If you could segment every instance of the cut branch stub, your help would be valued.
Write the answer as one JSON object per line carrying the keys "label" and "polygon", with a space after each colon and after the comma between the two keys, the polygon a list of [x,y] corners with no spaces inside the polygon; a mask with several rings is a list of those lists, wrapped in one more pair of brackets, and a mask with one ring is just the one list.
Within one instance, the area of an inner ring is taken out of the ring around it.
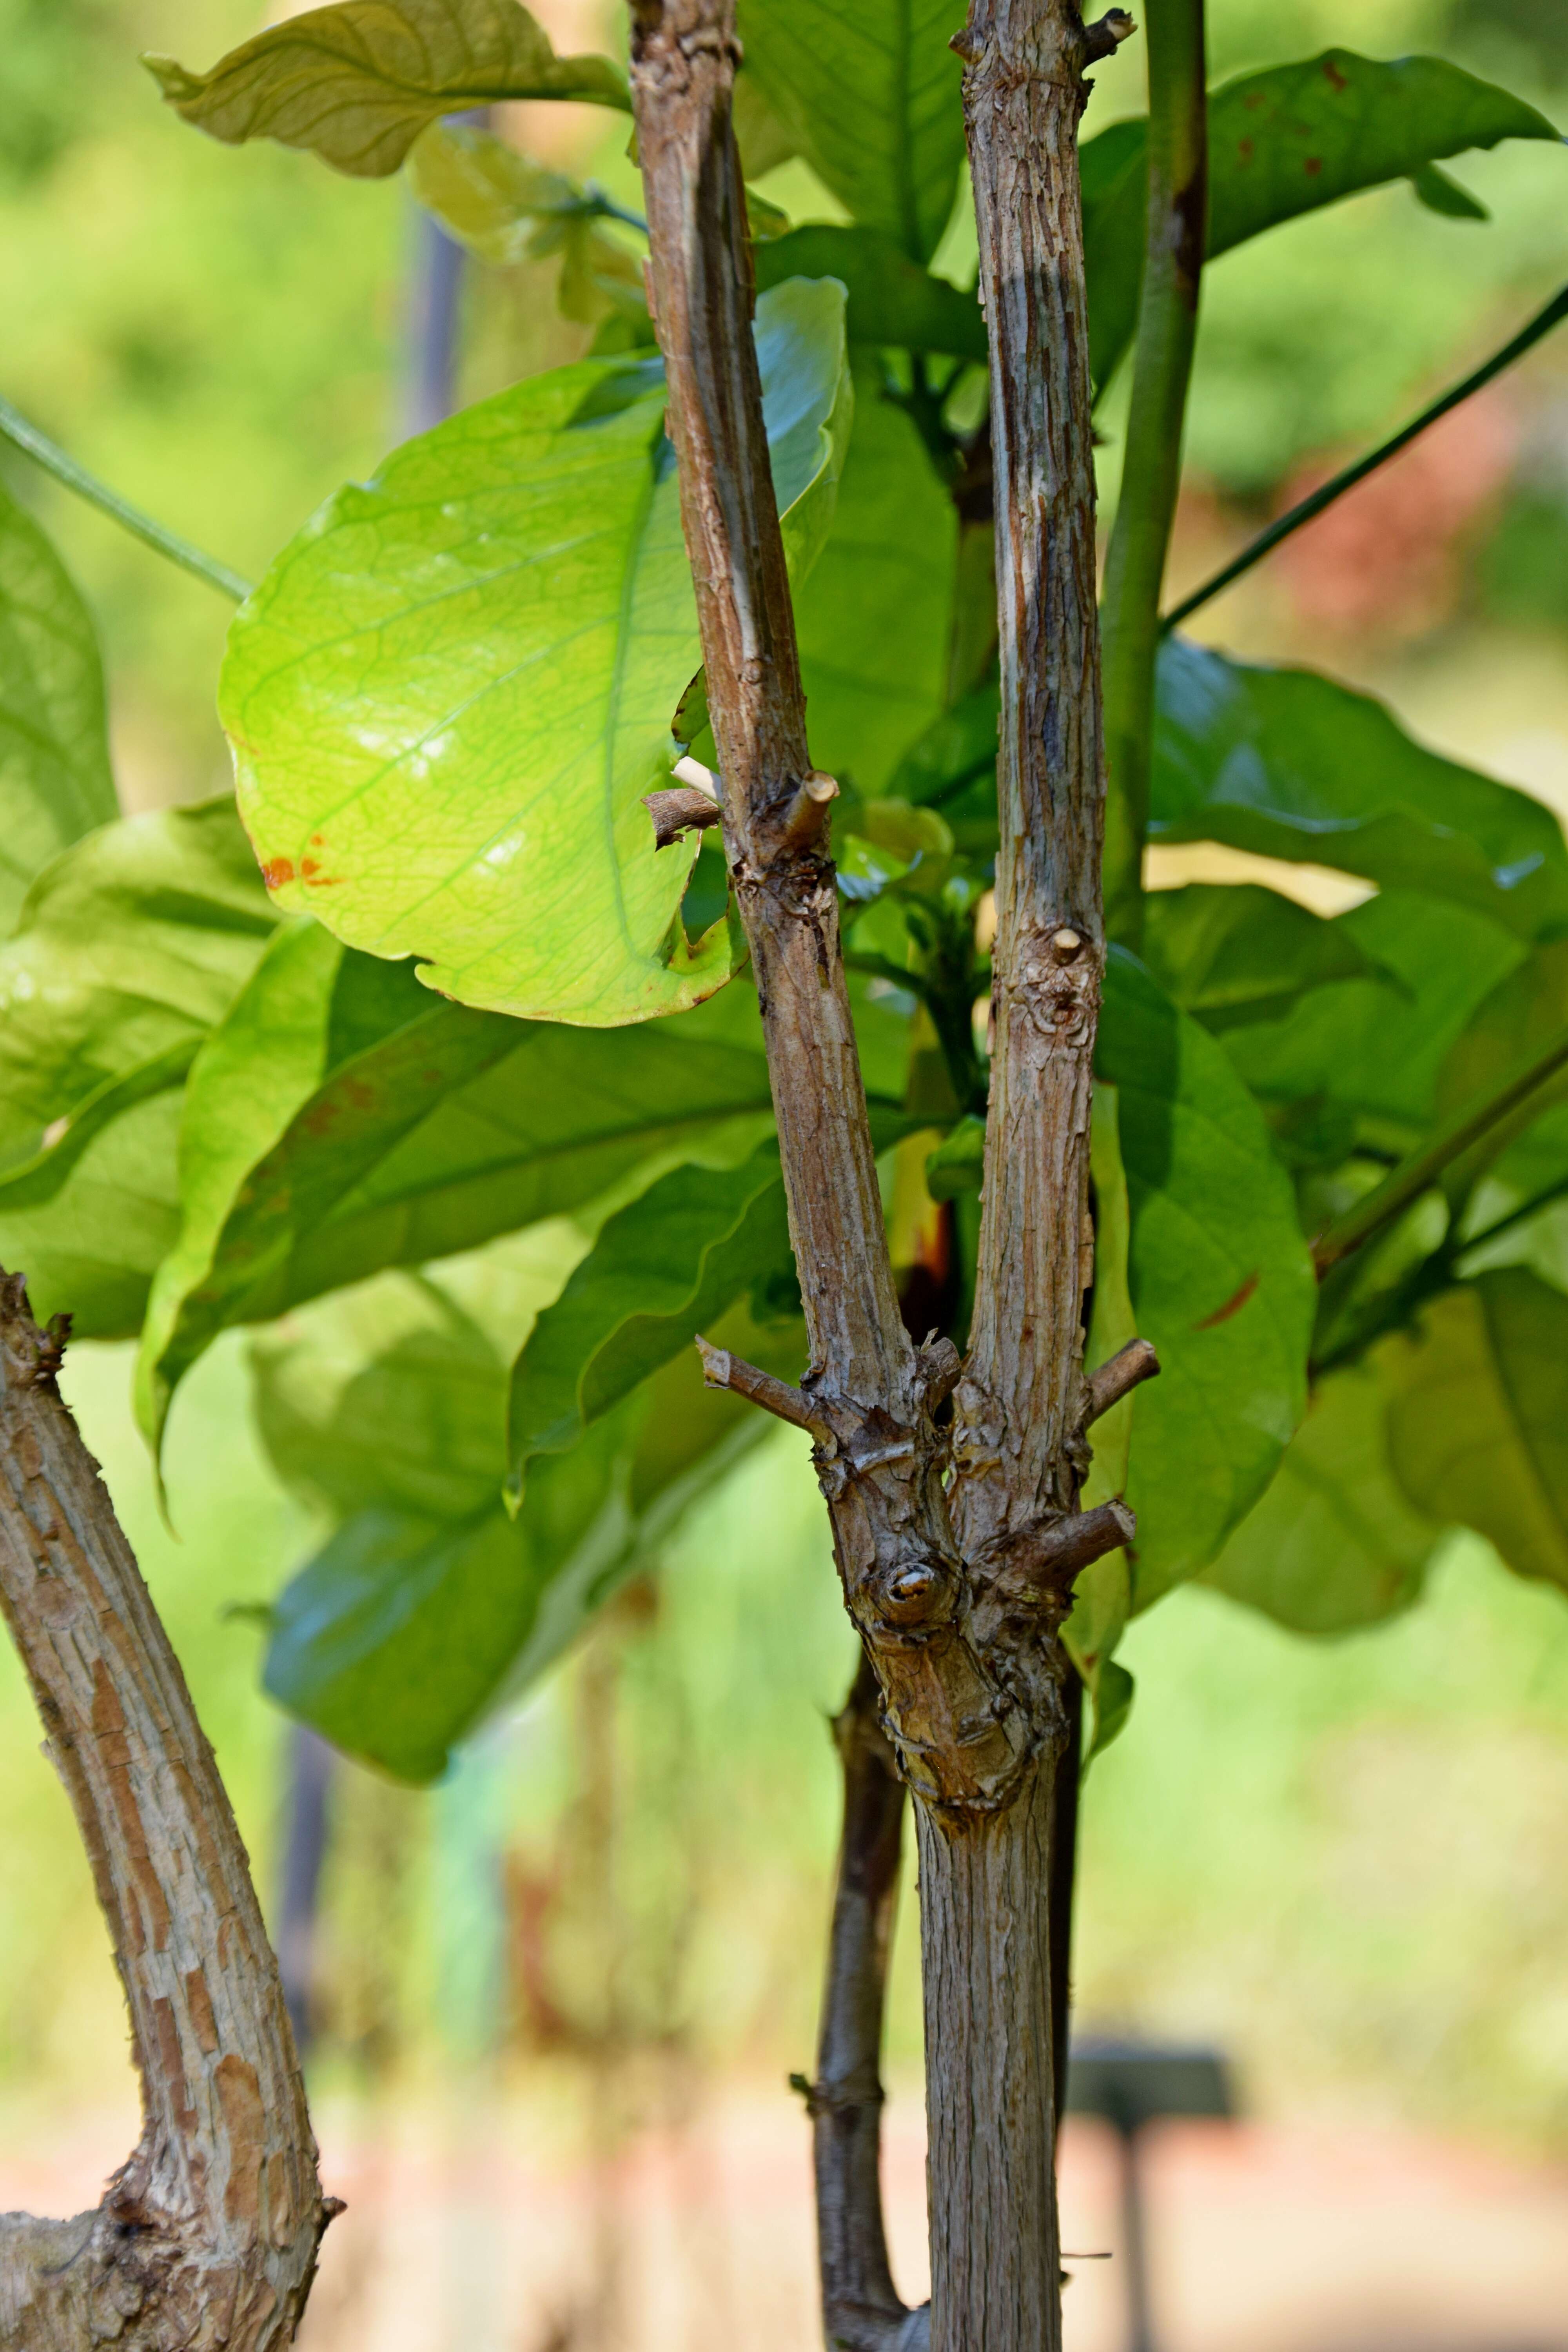
{"label": "cut branch stub", "polygon": [[0,2216],[0,2352],[85,2352],[111,2340],[124,2352],[221,2346],[224,2352],[279,2352],[292,2340],[309,2293],[321,2233],[337,2205],[321,2198],[303,2089],[279,1980],[231,1809],[174,1657],[94,1465],[54,1383],[65,1333],[35,1325],[21,1278],[0,1275],[0,1604],[20,1654],[87,1851],[126,1995],[142,2099],[142,2137],[95,2210],[65,2221]]}
{"label": "cut branch stub", "polygon": [[721,810],[711,793],[699,786],[688,786],[666,789],[642,796],[654,827],[657,850],[664,848],[689,831],[719,826],[722,823]]}
{"label": "cut branch stub", "polygon": [[1142,1381],[1158,1375],[1161,1368],[1156,1351],[1150,1342],[1135,1338],[1085,1379],[1085,1402],[1080,1425],[1085,1431]]}

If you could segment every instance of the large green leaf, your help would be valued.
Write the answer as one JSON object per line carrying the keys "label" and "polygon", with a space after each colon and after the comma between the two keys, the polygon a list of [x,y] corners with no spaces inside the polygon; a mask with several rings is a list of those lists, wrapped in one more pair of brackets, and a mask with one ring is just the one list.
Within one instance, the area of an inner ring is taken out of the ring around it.
{"label": "large green leaf", "polygon": [[1390,1452],[1395,1472],[1412,1505],[1433,1518],[1467,1524],[1491,1541],[1506,1563],[1521,1574],[1568,1587],[1568,1297],[1521,1267],[1495,1270],[1441,1296],[1426,1310],[1415,1338],[1392,1341],[1382,1356],[1395,1391],[1390,1412]]}
{"label": "large green leaf", "polygon": [[72,582],[44,534],[0,484],[0,937],[13,929],[31,880],[60,850],[119,814],[108,753],[102,673],[93,626]]}
{"label": "large green leaf", "polygon": [[1568,856],[1557,819],[1530,796],[1427,751],[1406,735],[1382,704],[1311,672],[1247,665],[1173,637],[1160,656],[1150,835],[1155,841],[1214,840],[1292,862],[1322,863],[1384,886],[1405,887],[1474,908],[1525,939],[1568,929]]}
{"label": "large green leaf", "polygon": [[1437,1523],[1414,1509],[1394,1479],[1388,1458],[1385,1390],[1374,1366],[1363,1363],[1334,1373],[1316,1386],[1301,1427],[1286,1451],[1275,1479],[1200,1580],[1295,1631],[1316,1635],[1340,1634],[1379,1622],[1410,1605],[1419,1594],[1425,1570],[1442,1531]]}
{"label": "large green leaf", "polygon": [[1144,960],[1152,976],[1174,1001],[1215,1033],[1279,1015],[1309,989],[1348,979],[1376,980],[1381,969],[1344,925],[1325,920],[1273,890],[1256,885],[1193,886],[1152,893],[1145,901]]}
{"label": "large green leaf", "polygon": [[[460,1002],[515,1013],[605,1026],[678,1010],[722,986],[734,959],[722,920],[691,949],[679,918],[696,840],[657,851],[642,795],[668,775],[670,716],[700,656],[659,362],[601,359],[532,377],[403,447],[372,485],[342,490],[279,558],[234,625],[221,689],[245,815],[277,904],[316,913],[342,940],[382,956],[429,959],[421,978]],[[780,507],[793,512],[803,555],[826,525],[849,415],[841,288],[795,279],[758,302],[757,339]]]}
{"label": "large green leaf", "polygon": [[726,1171],[679,1167],[606,1222],[593,1250],[571,1275],[558,1300],[542,1313],[513,1369],[509,1417],[509,1450],[512,1492],[522,1491],[537,1458],[567,1451],[646,1379],[719,1320],[738,1297],[772,1275],[794,1279],[777,1147],[769,1143],[741,1167]]}
{"label": "large green leaf", "polygon": [[277,924],[229,798],[198,806],[141,816],[107,825],[57,858],[31,887],[15,937],[0,947],[0,1155],[32,1151],[48,1124],[73,1112],[101,1087],[178,1044],[198,1040],[223,1013],[252,968]]}
{"label": "large green leaf", "polygon": [[1096,1071],[1117,1088],[1120,1139],[1131,1214],[1128,1281],[1138,1331],[1157,1348],[1163,1372],[1137,1391],[1131,1419],[1127,1494],[1139,1517],[1132,1599],[1139,1608],[1204,1567],[1263,1491],[1302,1414],[1316,1286],[1289,1181],[1258,1109],[1215,1039],[1172,1004],[1131,956],[1114,949],[1108,961]]}
{"label": "large green leaf", "polygon": [[863,794],[879,793],[910,740],[938,716],[943,705],[952,622],[957,522],[953,506],[907,415],[884,398],[873,375],[858,373],[855,415],[832,530],[823,552],[796,599],[796,615],[814,760]]}
{"label": "large green leaf", "polygon": [[[1568,939],[1539,946],[1487,996],[1450,1047],[1437,1077],[1436,1108],[1439,1118],[1454,1116],[1495,1088],[1515,1068],[1545,1054],[1568,1035]],[[1568,1077],[1560,1073],[1489,1132],[1444,1174],[1445,1188],[1456,1211],[1488,1171],[1524,1200],[1568,1178]]]}
{"label": "large green leaf", "polygon": [[766,1064],[749,991],[721,1021],[705,1011],[649,1031],[586,1033],[433,1003],[410,969],[348,951],[316,924],[287,925],[200,1055],[191,1076],[182,1133],[183,1227],[159,1278],[144,1336],[140,1385],[144,1427],[155,1441],[175,1384],[222,1328],[258,1320],[384,1268],[447,1255],[566,1210],[576,1211],[633,1177],[644,1182],[675,1160],[742,1157],[773,1124]]}
{"label": "large green leaf", "polygon": [[763,290],[793,276],[837,278],[847,288],[847,328],[850,342],[935,352],[984,362],[987,353],[986,324],[976,298],[918,266],[892,236],[872,227],[811,223],[754,247],[755,282]]}
{"label": "large green leaf", "polygon": [[510,100],[567,99],[630,110],[623,70],[605,56],[556,57],[548,36],[518,0],[344,0],[292,16],[240,45],[207,73],[192,73],[169,58],[145,58],[167,101],[187,121],[229,144],[261,137],[312,151],[343,173],[382,177],[396,170],[420,131],[440,115]]}
{"label": "large green leaf", "polygon": [[952,208],[964,148],[959,65],[948,44],[967,16],[964,0],[856,0],[850,7],[827,0],[740,0],[739,23],[750,74],[806,160],[857,222],[887,234],[917,261],[927,260],[940,241]]}
{"label": "large green leaf", "polygon": [[67,1311],[78,1339],[127,1339],[140,1328],[153,1273],[179,1234],[176,1153],[183,1080],[196,1045],[188,1040],[105,1082],[62,1125],[63,1130],[33,1158],[0,1175],[0,1265],[26,1275],[34,1312],[42,1322]]}
{"label": "large green leaf", "polygon": [[[281,1475],[338,1524],[324,1544],[286,1588],[273,1613],[265,1681],[273,1694],[344,1748],[409,1780],[435,1779],[458,1741],[502,1691],[517,1691],[557,1657],[595,1609],[658,1544],[686,1507],[766,1427],[763,1417],[730,1396],[704,1390],[692,1349],[596,1425],[582,1444],[535,1465],[515,1521],[500,1503],[507,1385],[504,1360],[558,1278],[564,1236],[549,1227],[462,1266],[441,1269],[438,1282],[394,1275],[301,1312],[258,1341],[254,1355],[261,1431]],[[766,1352],[742,1312],[721,1331],[739,1347]],[[498,1276],[506,1311],[495,1313]]]}
{"label": "large green leaf", "polygon": [[[1511,138],[1555,139],[1552,123],[1525,102],[1439,58],[1422,56],[1383,62],[1335,48],[1317,57],[1238,77],[1209,95],[1209,255],[1214,258],[1268,228],[1370,187],[1409,175],[1429,204],[1436,192],[1422,174],[1437,160]],[[1142,276],[1144,227],[1145,127],[1141,121],[1115,124],[1085,145],[1083,158],[1086,259],[1089,296],[1091,364],[1097,383],[1105,384],[1134,329]]]}

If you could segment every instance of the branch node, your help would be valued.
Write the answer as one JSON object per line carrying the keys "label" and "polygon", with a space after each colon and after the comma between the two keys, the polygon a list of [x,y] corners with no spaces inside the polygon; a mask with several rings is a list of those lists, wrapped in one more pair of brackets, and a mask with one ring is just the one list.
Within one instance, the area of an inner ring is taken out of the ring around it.
{"label": "branch node", "polygon": [[835,778],[813,770],[797,789],[785,814],[780,834],[784,848],[799,852],[814,845],[825,826],[827,810],[839,789]]}
{"label": "branch node", "polygon": [[705,1386],[741,1394],[764,1410],[819,1438],[829,1433],[826,1421],[812,1406],[802,1391],[697,1335],[695,1342],[702,1362]]}
{"label": "branch node", "polygon": [[643,796],[644,805],[647,808],[655,833],[656,849],[661,850],[688,832],[721,824],[722,814],[714,796],[700,786],[693,784],[666,789]]}
{"label": "branch node", "polygon": [[1085,1379],[1086,1400],[1080,1425],[1085,1431],[1134,1388],[1161,1371],[1157,1352],[1149,1341],[1136,1338]]}

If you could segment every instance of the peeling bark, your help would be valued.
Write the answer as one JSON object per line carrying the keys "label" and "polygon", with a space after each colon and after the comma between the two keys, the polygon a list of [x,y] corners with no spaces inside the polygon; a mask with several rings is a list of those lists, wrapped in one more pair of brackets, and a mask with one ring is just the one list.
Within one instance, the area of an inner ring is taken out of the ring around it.
{"label": "peeling bark", "polygon": [[[1090,1073],[1104,951],[1100,885],[1103,793],[1087,335],[1076,141],[1087,63],[1131,28],[1120,13],[1089,33],[1067,0],[978,0],[960,47],[990,327],[1002,696],[995,1027],[978,1295],[967,1362],[945,1340],[917,1349],[899,1318],[842,960],[826,824],[833,790],[810,766],[794,623],[762,417],[744,198],[730,111],[737,61],[733,0],[632,0],[632,86],[650,236],[650,280],[702,638],[727,858],[755,970],[811,1359],[797,1389],[703,1343],[705,1374],[810,1433],[847,1604],[877,1680],[880,1726],[916,1804],[920,1841],[935,2352],[1040,2352],[1059,2343],[1049,1889],[1057,1768],[1068,1734],[1061,1626],[1078,1572],[1133,1531],[1123,1506],[1079,1511],[1089,1423],[1112,1394],[1156,1368],[1146,1349],[1086,1382],[1081,1311],[1093,1265],[1088,1195]],[[875,2126],[858,2093],[835,2112],[816,2087],[824,2281],[830,2338],[874,2352],[922,2336],[926,2318],[898,2305],[873,2206]],[[864,2076],[877,1921],[874,1892],[845,1883],[835,1928],[837,2009],[830,2001],[824,2084],[841,2063]]]}
{"label": "peeling bark", "polygon": [[312,2282],[321,2234],[338,2206],[321,2196],[313,2139],[281,1988],[234,1817],[178,1665],[93,1462],[55,1384],[65,1331],[36,1327],[20,1277],[0,1276],[0,1598],[84,1843],[128,2002],[143,2115],[142,2137],[96,2210],[62,2221],[0,2215],[0,2352],[86,2352],[110,2341],[129,2352],[270,2352],[291,2343]]}

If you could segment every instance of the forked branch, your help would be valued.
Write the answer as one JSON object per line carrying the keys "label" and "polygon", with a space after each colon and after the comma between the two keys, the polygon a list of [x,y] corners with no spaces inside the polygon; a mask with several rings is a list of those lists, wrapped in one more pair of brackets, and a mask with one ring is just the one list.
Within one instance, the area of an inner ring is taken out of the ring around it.
{"label": "forked branch", "polygon": [[312,2280],[321,2234],[337,2206],[322,2200],[304,2094],[279,1976],[230,1806],[173,1652],[98,1473],[54,1382],[65,1332],[35,1325],[21,1278],[0,1275],[0,1598],[87,1851],[126,1995],[142,2097],[142,2136],[96,2210],[62,2221],[0,2216],[0,2352],[168,2352],[211,2346],[226,2352],[279,2352],[292,2341]]}

